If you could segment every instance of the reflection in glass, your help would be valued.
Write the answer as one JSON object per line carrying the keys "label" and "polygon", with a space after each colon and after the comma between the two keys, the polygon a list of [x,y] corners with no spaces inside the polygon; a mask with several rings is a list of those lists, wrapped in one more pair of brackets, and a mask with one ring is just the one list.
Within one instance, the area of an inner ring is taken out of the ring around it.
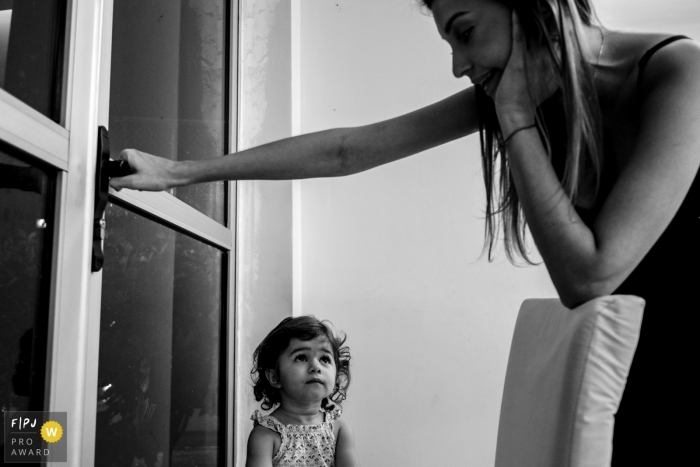
{"label": "reflection in glass", "polygon": [[96,449],[96,466],[219,466],[223,455],[219,411],[223,380],[220,357],[222,350],[222,279],[224,255],[220,250],[110,203],[106,214],[105,265],[103,270]]}
{"label": "reflection in glass", "polygon": [[[177,0],[161,1],[123,0],[114,3],[114,9],[109,130],[112,155],[126,148],[133,148],[173,160],[196,160],[224,155],[226,150],[227,121],[226,116],[226,0]],[[224,182],[218,182],[175,188],[173,195],[219,222],[224,224]]]}
{"label": "reflection in glass", "polygon": [[25,163],[11,156],[0,148],[0,324],[0,403],[3,412],[12,411],[43,410],[46,361],[50,259],[51,220],[46,206],[51,206],[53,186],[51,176],[41,169]]}
{"label": "reflection in glass", "polygon": [[0,87],[58,123],[61,118],[61,102],[64,36],[65,32],[66,0],[0,0]]}

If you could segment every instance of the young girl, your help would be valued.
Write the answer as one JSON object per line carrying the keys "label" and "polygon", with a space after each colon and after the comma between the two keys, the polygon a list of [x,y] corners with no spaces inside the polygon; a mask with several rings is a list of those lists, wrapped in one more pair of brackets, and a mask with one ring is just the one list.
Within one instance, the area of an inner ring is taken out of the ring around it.
{"label": "young girl", "polygon": [[295,318],[286,318],[268,334],[255,351],[253,371],[254,393],[257,401],[263,401],[261,406],[265,411],[277,406],[270,415],[262,415],[257,409],[251,418],[255,424],[249,438],[246,467],[278,466],[317,467],[346,467],[359,466],[354,445],[354,436],[349,425],[339,418],[341,413],[340,404],[346,397],[346,392],[350,382],[349,347],[343,347],[345,335],[335,335],[330,327],[312,316],[303,316]]}
{"label": "young girl", "polygon": [[684,36],[608,30],[598,23],[590,0],[422,0],[432,11],[439,36],[452,48],[452,72],[457,78],[468,77],[474,85],[435,104],[383,122],[311,133],[246,150],[233,157],[218,157],[200,161],[175,162],[129,149],[121,153],[137,173],[112,182],[113,187],[160,190],[182,185],[225,179],[292,179],[349,175],[394,161],[479,131],[486,190],[486,245],[490,251],[501,228],[508,257],[528,260],[525,242],[528,227],[563,303],[571,307],[606,294],[631,294],[643,297],[647,302],[639,343],[615,423],[613,467],[647,465],[650,459],[663,458],[668,465],[680,465],[695,457],[693,432],[684,427],[698,416],[695,388],[685,380],[697,360],[697,266],[700,261],[700,84],[700,44]]}

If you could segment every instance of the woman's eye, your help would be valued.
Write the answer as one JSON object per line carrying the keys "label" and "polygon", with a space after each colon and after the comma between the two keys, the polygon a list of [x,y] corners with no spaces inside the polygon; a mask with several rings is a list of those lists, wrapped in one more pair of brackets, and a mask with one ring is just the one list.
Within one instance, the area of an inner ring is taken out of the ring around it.
{"label": "woman's eye", "polygon": [[473,27],[471,27],[461,33],[457,35],[458,40],[462,42],[466,42],[470,39],[473,29]]}

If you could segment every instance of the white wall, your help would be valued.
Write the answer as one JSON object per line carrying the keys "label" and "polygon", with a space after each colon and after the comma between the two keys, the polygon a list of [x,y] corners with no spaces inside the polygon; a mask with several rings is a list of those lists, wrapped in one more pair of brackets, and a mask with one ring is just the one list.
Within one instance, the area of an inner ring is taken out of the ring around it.
{"label": "white wall", "polygon": [[[347,178],[303,181],[301,192],[302,253],[302,313],[330,319],[348,334],[353,357],[353,380],[344,410],[355,431],[362,466],[399,465],[403,466],[492,465],[503,381],[513,324],[523,298],[556,296],[544,267],[513,268],[501,253],[493,264],[480,257],[483,240],[483,187],[477,137],[470,137],[399,162]],[[418,11],[415,0],[306,0],[301,3],[301,133],[327,128],[367,123],[404,113],[455,93],[470,83],[451,77],[450,52],[436,32],[432,19]]]}
{"label": "white wall", "polygon": [[[260,404],[255,402],[250,381],[253,351],[268,332],[284,318],[292,314],[292,182],[274,182],[248,181],[238,183],[237,330],[236,365],[235,450],[235,465],[244,466],[246,441],[253,424],[249,417]],[[287,0],[241,0],[240,35],[240,102],[239,147],[242,149],[291,136],[291,91],[290,6]]]}
{"label": "white wall", "polygon": [[672,35],[683,34],[700,41],[700,0],[669,0],[662,2],[655,0],[597,0],[596,5],[599,16],[604,25],[615,29],[667,33]]}
{"label": "white wall", "polygon": [[[355,428],[358,451],[363,465],[441,466],[446,465],[493,465],[500,398],[514,320],[523,298],[556,296],[544,267],[512,267],[501,253],[493,264],[480,257],[483,237],[483,189],[477,137],[472,136],[394,164],[343,179],[309,180],[301,181],[301,312],[329,319],[348,333],[352,354],[353,379],[344,415]],[[400,114],[446,97],[468,85],[468,81],[452,78],[449,49],[440,39],[431,18],[419,13],[416,0],[304,0],[300,5],[298,35],[300,42],[300,132],[367,123]],[[625,28],[633,17],[637,28],[684,33],[700,38],[697,22],[687,19],[700,17],[698,0],[671,0],[660,4],[650,0],[607,0],[600,14],[608,26]]]}

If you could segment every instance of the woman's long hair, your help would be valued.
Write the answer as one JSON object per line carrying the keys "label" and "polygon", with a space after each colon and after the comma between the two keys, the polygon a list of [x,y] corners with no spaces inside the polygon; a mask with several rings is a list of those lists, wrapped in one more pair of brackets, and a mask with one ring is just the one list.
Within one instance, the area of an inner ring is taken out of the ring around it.
{"label": "woman's long hair", "polygon": [[[527,47],[546,46],[561,83],[561,92],[551,99],[559,99],[557,116],[548,118],[543,106],[537,109],[536,122],[544,145],[565,191],[574,205],[581,187],[592,187],[596,196],[600,187],[603,164],[601,113],[595,88],[593,68],[588,64],[583,47],[583,26],[592,26],[597,20],[589,0],[497,0],[517,11],[527,42]],[[506,255],[511,262],[517,262],[518,257],[531,264],[526,245],[526,224],[503,145],[503,138],[492,99],[486,95],[480,86],[476,86],[476,100],[480,123],[480,137],[486,196],[486,218],[484,251],[488,251],[488,259],[492,262],[494,246],[502,227]],[[423,0],[424,5],[431,9],[434,0]],[[563,118],[563,128],[556,132],[557,122]]]}

